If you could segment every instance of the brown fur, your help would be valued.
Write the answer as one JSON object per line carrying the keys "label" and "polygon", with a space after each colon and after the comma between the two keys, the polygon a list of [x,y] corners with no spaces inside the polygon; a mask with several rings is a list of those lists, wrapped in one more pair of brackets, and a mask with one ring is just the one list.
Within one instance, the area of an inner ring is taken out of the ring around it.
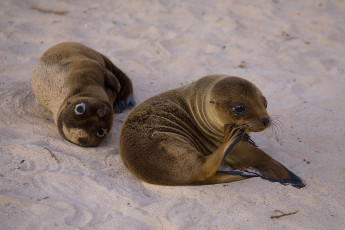
{"label": "brown fur", "polygon": [[[72,42],[66,42],[54,46],[46,51],[41,57],[32,74],[32,87],[38,101],[53,114],[54,120],[58,127],[59,132],[65,139],[78,145],[91,147],[96,146],[105,139],[107,133],[111,130],[113,121],[113,105],[119,101],[128,99],[132,93],[132,84],[129,78],[106,57],[98,52],[81,44]],[[85,103],[86,107],[85,113],[80,115],[75,115],[75,106],[81,103]],[[105,129],[105,135],[100,137],[96,135],[99,129]]]}
{"label": "brown fur", "polygon": [[[240,180],[246,178],[235,175],[226,175],[217,172],[223,158],[225,149],[230,145],[237,134],[227,135],[224,139],[224,128],[233,125],[241,126],[245,132],[258,131],[264,130],[269,124],[264,125],[261,119],[269,117],[266,111],[266,100],[255,85],[241,78],[224,75],[211,75],[203,78],[189,85],[169,91],[153,97],[144,102],[132,111],[123,125],[120,137],[120,152],[124,163],[132,173],[141,179],[153,184],[174,185],[213,184]],[[283,180],[288,179],[289,175],[280,164],[256,147],[241,140],[231,151],[226,161],[236,169],[244,169],[250,167],[254,167],[266,176],[274,179]],[[248,107],[243,117],[234,115],[231,110],[234,104],[240,102]]]}

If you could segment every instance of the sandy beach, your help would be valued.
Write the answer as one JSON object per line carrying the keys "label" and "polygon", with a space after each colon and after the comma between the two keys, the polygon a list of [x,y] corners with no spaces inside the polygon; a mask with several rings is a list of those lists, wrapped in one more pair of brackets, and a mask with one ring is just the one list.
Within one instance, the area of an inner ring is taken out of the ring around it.
{"label": "sandy beach", "polygon": [[[0,6],[0,229],[62,229],[66,230],[83,229],[235,229],[345,229],[345,102],[345,1],[337,0],[284,1],[280,0],[237,1],[227,0],[211,1],[125,0],[75,1],[1,0]],[[32,70],[43,52],[52,46],[65,41],[80,42],[106,55],[133,80],[137,104],[161,92],[187,84],[209,74],[228,74],[248,79],[259,87],[268,100],[268,113],[281,123],[278,131],[269,130],[251,135],[259,147],[303,179],[307,186],[299,189],[257,178],[226,184],[199,186],[157,186],[140,181],[130,173],[122,163],[118,148],[119,134],[123,123],[131,110],[115,115],[113,128],[105,141],[97,148],[83,148],[66,141],[60,136],[51,114],[36,101],[30,83]],[[273,218],[283,213],[292,215]]]}

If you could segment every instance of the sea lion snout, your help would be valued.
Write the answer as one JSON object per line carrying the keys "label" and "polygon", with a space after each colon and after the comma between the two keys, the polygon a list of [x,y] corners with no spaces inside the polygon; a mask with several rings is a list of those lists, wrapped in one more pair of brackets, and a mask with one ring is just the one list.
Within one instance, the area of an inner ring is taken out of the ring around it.
{"label": "sea lion snout", "polygon": [[268,126],[270,123],[270,118],[268,117],[264,117],[263,119],[262,117],[262,121],[264,126]]}

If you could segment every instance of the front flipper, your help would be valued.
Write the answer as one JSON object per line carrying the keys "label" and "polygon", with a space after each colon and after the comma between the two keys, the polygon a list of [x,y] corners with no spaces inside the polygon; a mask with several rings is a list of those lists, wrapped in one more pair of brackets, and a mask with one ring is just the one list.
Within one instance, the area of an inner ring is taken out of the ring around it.
{"label": "front flipper", "polygon": [[[227,155],[224,160],[226,162],[237,171],[219,171],[220,173],[224,173],[230,175],[239,175],[245,177],[255,177],[257,176],[270,181],[274,182],[278,182],[285,185],[289,184],[295,187],[300,188],[304,187],[305,185],[301,179],[289,170],[284,166],[261,150],[245,135],[241,135],[236,138],[237,142],[233,145],[231,149],[228,148],[226,153]],[[252,168],[259,172],[259,173],[249,171]]]}
{"label": "front flipper", "polygon": [[291,185],[297,188],[302,188],[306,186],[304,182],[296,175],[284,166],[281,163],[280,166],[284,168],[287,172],[289,174],[289,178],[281,180],[278,180],[273,178],[269,178],[262,175],[260,175],[261,178],[266,179],[273,182],[278,182],[285,185]]}

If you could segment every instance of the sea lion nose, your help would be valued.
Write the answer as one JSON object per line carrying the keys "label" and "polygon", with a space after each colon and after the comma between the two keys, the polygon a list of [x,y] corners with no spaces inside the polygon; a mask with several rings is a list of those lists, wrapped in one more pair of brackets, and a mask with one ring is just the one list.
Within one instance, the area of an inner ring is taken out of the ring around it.
{"label": "sea lion nose", "polygon": [[270,123],[270,119],[268,117],[264,117],[263,119],[262,117],[262,121],[264,125],[265,126],[266,126]]}

